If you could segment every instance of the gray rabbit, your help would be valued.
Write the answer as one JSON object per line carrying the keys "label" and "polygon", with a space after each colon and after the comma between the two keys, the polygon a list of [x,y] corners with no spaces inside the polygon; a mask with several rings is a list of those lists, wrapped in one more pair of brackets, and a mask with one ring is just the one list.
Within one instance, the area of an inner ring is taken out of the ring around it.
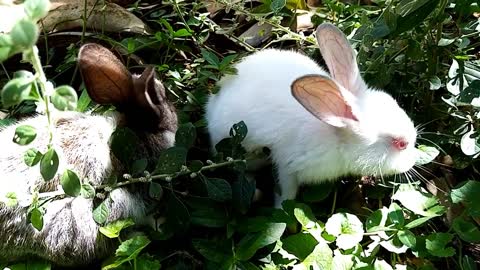
{"label": "gray rabbit", "polygon": [[[89,95],[98,104],[114,104],[118,111],[110,114],[98,115],[76,112],[56,112],[53,116],[53,146],[59,155],[60,163],[58,172],[62,172],[67,168],[75,171],[81,179],[88,180],[94,186],[104,184],[110,175],[123,173],[123,168],[118,159],[113,155],[109,145],[111,135],[117,127],[129,127],[140,139],[141,143],[135,151],[135,157],[155,158],[160,151],[173,145],[177,126],[177,117],[173,105],[167,101],[164,87],[156,78],[154,69],[150,67],[145,69],[141,75],[130,74],[124,65],[108,49],[96,44],[85,44],[80,50],[78,57],[79,68]],[[50,181],[45,182],[40,175],[38,166],[29,167],[24,163],[23,154],[28,148],[35,148],[41,151],[46,151],[49,137],[46,115],[39,115],[0,130],[0,201],[4,201],[9,192],[15,192],[19,205],[11,207],[0,202],[0,261],[11,261],[33,256],[37,256],[64,266],[84,265],[113,253],[118,241],[108,239],[98,232],[99,225],[94,221],[92,213],[94,205],[93,200],[82,197],[66,197],[46,203],[43,230],[37,231],[27,220],[27,207],[24,202],[31,195],[33,186],[39,187],[41,192],[48,192],[58,189],[60,174]],[[130,188],[117,188],[111,192],[105,202],[110,210],[107,222],[118,219],[131,218],[138,224],[146,224],[146,203],[142,194]],[[11,141],[18,125],[31,125],[37,129],[37,137],[30,145],[20,146]]]}

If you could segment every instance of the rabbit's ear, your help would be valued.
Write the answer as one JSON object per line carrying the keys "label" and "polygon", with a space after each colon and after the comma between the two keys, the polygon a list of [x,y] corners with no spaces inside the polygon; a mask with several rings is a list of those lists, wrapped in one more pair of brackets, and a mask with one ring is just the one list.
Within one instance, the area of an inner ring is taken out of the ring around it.
{"label": "rabbit's ear", "polygon": [[319,119],[330,125],[337,127],[346,127],[348,121],[358,121],[350,103],[342,92],[341,86],[338,85],[332,80],[327,77],[319,75],[306,75],[295,80],[291,86],[292,90],[292,94],[300,104],[306,108],[311,113]]}
{"label": "rabbit's ear", "polygon": [[82,46],[79,52],[78,59],[79,68],[89,95],[96,103],[103,104],[122,104],[128,101],[131,94],[133,84],[131,75],[119,59],[110,51],[102,46],[97,44],[90,43]]}
{"label": "rabbit's ear", "polygon": [[337,27],[329,23],[325,23],[320,25],[319,25],[316,31],[316,36],[321,54],[326,63],[332,78],[347,90],[355,94],[364,89],[365,84],[360,74],[356,60],[356,54],[346,37]]}
{"label": "rabbit's ear", "polygon": [[147,67],[140,77],[134,79],[135,98],[138,104],[145,109],[150,111],[156,115],[156,116],[161,118],[162,116],[161,110],[159,108],[163,101],[164,97],[164,88],[162,84],[157,80],[156,80],[154,67]]}

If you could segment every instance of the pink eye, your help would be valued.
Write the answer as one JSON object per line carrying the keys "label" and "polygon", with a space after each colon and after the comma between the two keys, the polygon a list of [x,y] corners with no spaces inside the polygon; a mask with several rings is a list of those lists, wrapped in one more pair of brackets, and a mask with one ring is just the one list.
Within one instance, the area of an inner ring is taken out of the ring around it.
{"label": "pink eye", "polygon": [[393,138],[392,141],[392,145],[398,150],[404,150],[408,146],[408,142],[407,142],[402,138]]}

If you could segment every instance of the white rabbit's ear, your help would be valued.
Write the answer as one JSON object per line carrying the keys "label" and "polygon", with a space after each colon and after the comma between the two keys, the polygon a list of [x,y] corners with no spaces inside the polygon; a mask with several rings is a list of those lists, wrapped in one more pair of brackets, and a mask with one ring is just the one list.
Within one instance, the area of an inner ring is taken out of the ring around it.
{"label": "white rabbit's ear", "polygon": [[82,46],[79,51],[78,60],[79,69],[83,78],[88,94],[96,103],[103,104],[122,104],[128,101],[132,94],[131,92],[133,88],[132,76],[122,63],[112,52],[100,45],[91,43]]}
{"label": "white rabbit's ear", "polygon": [[331,77],[347,90],[355,94],[366,86],[361,77],[356,60],[356,54],[346,37],[337,27],[329,23],[324,23],[319,25],[316,31],[316,36],[321,54],[323,57],[329,70]]}
{"label": "white rabbit's ear", "polygon": [[291,86],[292,94],[300,104],[306,108],[311,113],[319,119],[335,127],[346,127],[348,121],[359,121],[353,111],[351,106],[342,93],[341,86],[338,85],[332,80],[327,77],[319,75],[306,75],[295,80]]}

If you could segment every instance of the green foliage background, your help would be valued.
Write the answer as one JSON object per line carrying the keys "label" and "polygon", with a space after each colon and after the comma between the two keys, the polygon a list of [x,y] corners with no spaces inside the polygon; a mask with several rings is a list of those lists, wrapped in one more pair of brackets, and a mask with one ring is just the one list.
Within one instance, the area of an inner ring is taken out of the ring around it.
{"label": "green foliage background", "polygon": [[[101,233],[120,241],[116,253],[102,264],[103,269],[335,269],[478,269],[480,233],[478,226],[480,185],[478,181],[480,70],[478,61],[480,1],[460,0],[376,0],[367,5],[325,0],[312,17],[314,26],[326,21],[336,24],[348,35],[353,46],[358,52],[358,60],[364,78],[370,85],[384,89],[397,99],[419,127],[418,143],[433,146],[440,151],[439,157],[427,166],[420,165],[409,177],[385,179],[342,179],[338,183],[305,187],[295,201],[284,202],[283,209],[271,209],[274,175],[270,166],[253,173],[246,172],[246,161],[253,157],[239,146],[249,129],[241,122],[232,127],[230,136],[216,146],[220,154],[212,157],[202,110],[208,94],[218,91],[215,84],[223,74],[235,73],[232,64],[248,53],[267,47],[297,49],[322,62],[311,29],[299,33],[295,29],[296,15],[307,7],[303,1],[263,0],[255,3],[218,0],[218,15],[210,17],[203,1],[164,1],[147,5],[139,1],[130,5],[129,10],[143,20],[153,30],[151,35],[108,33],[62,41],[47,33],[37,33],[31,22],[23,22],[18,32],[30,35],[12,34],[14,48],[5,37],[0,38],[0,60],[13,56],[2,64],[2,105],[9,118],[1,120],[2,126],[31,113],[43,94],[24,90],[33,82],[28,74],[18,74],[16,83],[7,83],[18,68],[19,52],[32,45],[37,37],[46,75],[58,84],[69,84],[78,89],[81,82],[75,66],[75,57],[81,44],[87,41],[99,42],[122,52],[133,71],[140,65],[136,59],[142,58],[155,65],[177,109],[181,125],[176,136],[176,145],[162,153],[155,168],[147,168],[145,160],[130,160],[124,146],[136,140],[127,130],[117,130],[112,145],[114,153],[128,166],[129,183],[148,182],[150,196],[158,201],[157,215],[163,222],[157,231],[145,229],[145,235],[122,239],[119,232],[133,224],[128,220],[103,225]],[[70,87],[56,87],[56,97],[51,100],[55,107],[85,111],[93,106],[83,90],[78,98]],[[73,171],[63,173],[62,184],[67,195],[93,196],[95,192],[106,193],[115,186],[98,187],[82,184]],[[272,25],[271,36],[254,48],[237,37],[256,22]],[[57,170],[42,165],[58,158],[53,149],[44,154],[31,150],[26,161],[32,165],[39,163],[45,179]],[[19,143],[27,144],[35,138],[35,132],[25,127],[17,131]],[[109,211],[103,203],[93,212],[96,222],[103,224]],[[42,229],[41,210],[31,212],[32,226]],[[27,262],[42,269],[50,267],[44,262]],[[35,21],[43,16],[44,10],[32,9],[39,13],[31,16]],[[11,99],[8,93],[27,93],[19,99]],[[11,269],[24,269],[26,263],[19,263]]]}

